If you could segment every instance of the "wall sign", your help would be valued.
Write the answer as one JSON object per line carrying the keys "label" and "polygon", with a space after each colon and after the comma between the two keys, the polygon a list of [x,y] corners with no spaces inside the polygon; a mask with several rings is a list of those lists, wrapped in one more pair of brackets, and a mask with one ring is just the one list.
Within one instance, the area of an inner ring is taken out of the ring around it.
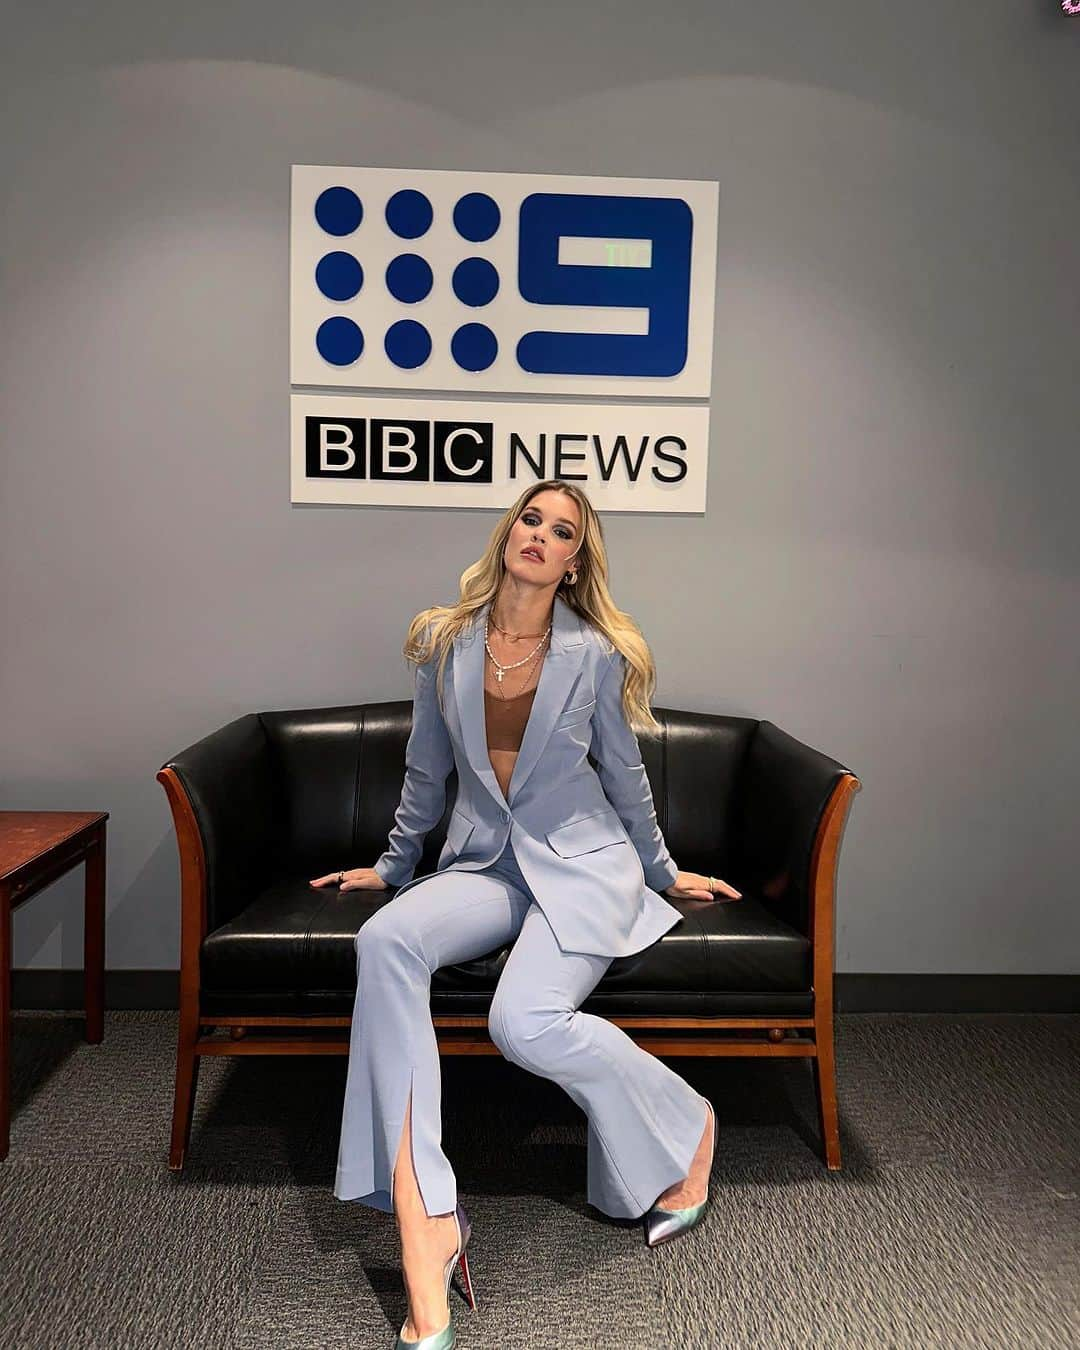
{"label": "wall sign", "polygon": [[[567,466],[535,476],[568,476],[573,465],[601,508],[703,511],[707,445],[707,407],[629,405],[610,415],[621,400],[706,400],[711,388],[718,184],[709,182],[298,165],[292,171],[291,254],[291,378],[293,389],[380,392],[380,406],[347,416],[329,395],[293,393],[293,500],[450,505],[505,504],[524,457],[510,458],[515,426],[551,437],[579,435],[595,450],[581,461],[569,460],[568,441],[545,440],[533,459]],[[362,458],[334,465],[329,441],[313,475],[307,419],[322,417],[321,409],[348,424],[483,421],[494,429],[490,486],[448,467],[441,479],[419,440],[386,456],[366,432]],[[672,486],[664,460],[629,455],[629,446],[665,440],[662,426],[680,427],[689,412],[680,473]],[[601,398],[607,405],[483,405],[491,396]],[[393,395],[461,394],[444,416]],[[604,457],[607,436],[626,436],[627,456]]]}
{"label": "wall sign", "polygon": [[708,415],[706,407],[584,404],[379,398],[298,393],[292,399],[293,501],[504,508],[529,482],[554,477],[580,482],[602,509],[649,511],[704,511]]}

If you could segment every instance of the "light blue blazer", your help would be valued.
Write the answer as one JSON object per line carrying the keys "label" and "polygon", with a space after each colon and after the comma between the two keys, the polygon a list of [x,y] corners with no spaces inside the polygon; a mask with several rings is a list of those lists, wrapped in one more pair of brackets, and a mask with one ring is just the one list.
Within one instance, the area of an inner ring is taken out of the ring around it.
{"label": "light blue blazer", "polygon": [[[681,913],[657,892],[674,883],[678,870],[662,838],[637,739],[620,706],[625,658],[558,596],[554,597],[551,639],[505,798],[488,757],[484,705],[484,606],[454,642],[445,667],[444,708],[440,709],[435,690],[435,658],[416,668],[412,727],[406,750],[406,775],[387,850],[374,862],[375,871],[401,894],[424,878],[413,876],[425,835],[443,815],[447,775],[456,765],[459,787],[436,870],[481,870],[497,860],[510,837],[522,873],[564,950],[611,956],[629,955],[645,948],[680,921]],[[599,771],[586,758],[590,751]]]}

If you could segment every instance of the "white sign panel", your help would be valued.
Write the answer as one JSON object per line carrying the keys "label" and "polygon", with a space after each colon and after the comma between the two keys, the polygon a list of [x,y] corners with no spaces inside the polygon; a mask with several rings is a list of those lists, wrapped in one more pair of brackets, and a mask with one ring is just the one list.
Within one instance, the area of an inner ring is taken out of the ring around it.
{"label": "white sign panel", "polygon": [[580,483],[600,511],[705,511],[709,408],[705,406],[615,405],[413,399],[315,394],[292,395],[291,476],[292,502],[412,506],[505,508],[530,483],[553,477]]}
{"label": "white sign panel", "polygon": [[668,399],[709,397],[711,383],[718,193],[716,182],[300,165],[293,166],[291,220],[291,381],[294,386],[364,390],[387,389]]}

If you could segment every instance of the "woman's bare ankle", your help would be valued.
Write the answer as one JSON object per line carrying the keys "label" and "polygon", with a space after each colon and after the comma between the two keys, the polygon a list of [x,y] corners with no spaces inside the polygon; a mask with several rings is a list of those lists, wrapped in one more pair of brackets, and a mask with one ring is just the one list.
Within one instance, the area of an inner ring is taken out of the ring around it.
{"label": "woman's bare ankle", "polygon": [[708,1184],[708,1163],[712,1150],[711,1131],[715,1129],[714,1114],[710,1104],[704,1128],[688,1174],[663,1192],[654,1203],[664,1208],[683,1208],[701,1201]]}
{"label": "woman's bare ankle", "polygon": [[419,1212],[406,1215],[404,1224],[399,1224],[402,1248],[402,1259],[409,1309],[405,1339],[412,1340],[434,1334],[447,1324],[449,1309],[444,1279],[445,1265],[457,1246],[457,1231],[453,1214],[428,1216],[421,1206]]}
{"label": "woman's bare ankle", "polygon": [[420,1213],[406,1217],[403,1222],[399,1220],[399,1233],[403,1244],[419,1247],[424,1250],[433,1249],[441,1250],[445,1247],[447,1255],[455,1248],[457,1240],[457,1228],[452,1214],[429,1216],[421,1210]]}

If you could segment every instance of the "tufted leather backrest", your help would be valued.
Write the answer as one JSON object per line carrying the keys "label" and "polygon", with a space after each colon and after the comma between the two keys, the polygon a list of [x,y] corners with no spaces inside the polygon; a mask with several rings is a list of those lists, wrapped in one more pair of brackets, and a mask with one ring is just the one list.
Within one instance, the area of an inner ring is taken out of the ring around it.
{"label": "tufted leather backrest", "polygon": [[[261,713],[284,809],[283,839],[288,851],[282,862],[291,870],[370,865],[386,846],[404,779],[406,743],[411,725],[411,700],[326,709]],[[693,865],[721,875],[730,851],[736,784],[757,724],[756,720],[656,708],[663,733],[639,738],[662,832],[677,861],[693,858]],[[445,830],[456,791],[456,774],[450,773],[444,817],[428,836],[418,872],[433,869],[445,836]]]}
{"label": "tufted leather backrest", "polygon": [[[405,700],[330,708],[260,713],[282,797],[283,868],[295,874],[372,865],[387,845],[404,780],[406,743],[411,729],[412,700]],[[429,832],[418,872],[435,866],[456,791],[456,772],[447,780],[447,807],[440,822]]]}
{"label": "tufted leather backrest", "polygon": [[677,864],[723,877],[733,858],[736,800],[744,766],[758,723],[755,719],[654,707],[653,711],[663,730],[657,736],[638,736],[653,796],[659,827]]}

